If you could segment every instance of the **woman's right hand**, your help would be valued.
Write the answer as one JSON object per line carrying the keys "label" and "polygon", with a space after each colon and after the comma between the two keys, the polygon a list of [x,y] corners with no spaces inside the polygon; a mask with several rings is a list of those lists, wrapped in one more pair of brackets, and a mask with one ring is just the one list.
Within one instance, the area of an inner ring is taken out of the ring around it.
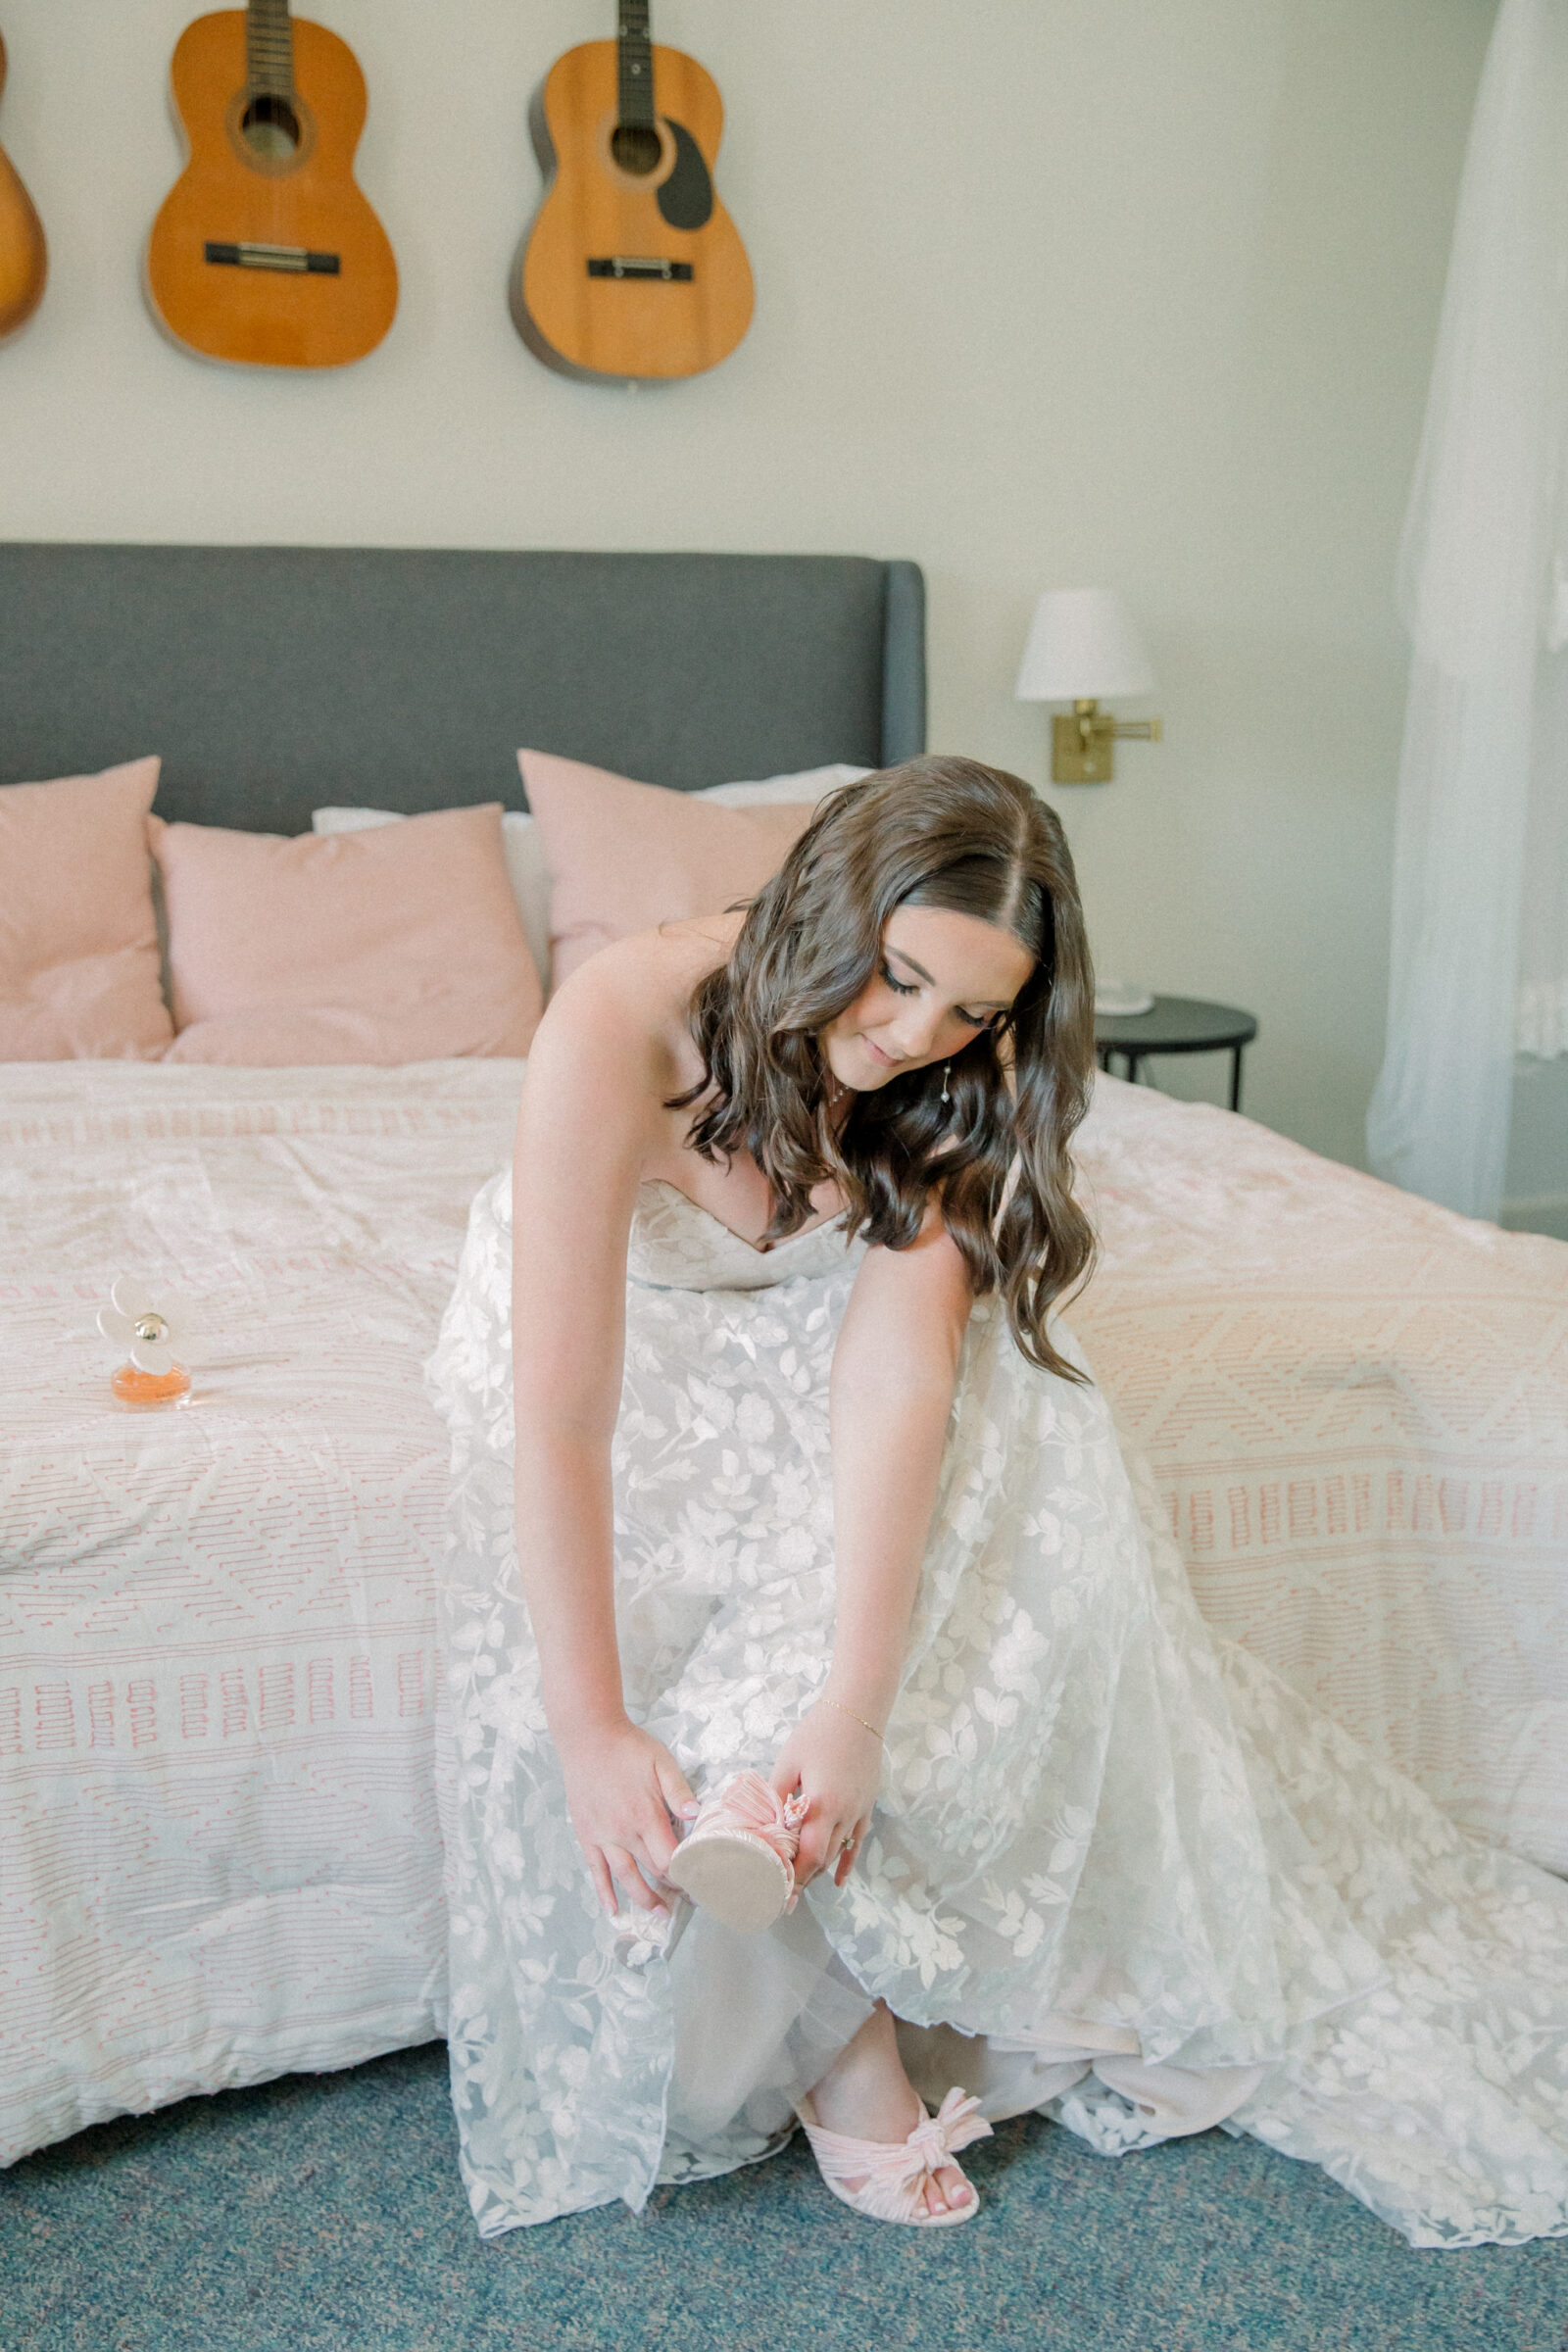
{"label": "woman's right hand", "polygon": [[700,1808],[671,1751],[650,1734],[625,1719],[614,1727],[557,1737],[570,1821],[585,1854],[598,1897],[609,1917],[618,1909],[613,1888],[617,1883],[634,1908],[665,1912],[670,1904],[648,1882],[662,1883],[678,1841],[671,1820],[690,1821]]}

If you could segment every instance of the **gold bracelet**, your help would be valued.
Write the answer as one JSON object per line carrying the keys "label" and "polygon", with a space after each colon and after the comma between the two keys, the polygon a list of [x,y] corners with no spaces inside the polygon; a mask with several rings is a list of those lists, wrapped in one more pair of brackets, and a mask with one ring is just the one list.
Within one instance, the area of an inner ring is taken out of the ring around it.
{"label": "gold bracelet", "polygon": [[821,1702],[829,1705],[858,1723],[877,1739],[886,1752],[886,1741],[885,1735],[863,1717],[824,1693]]}

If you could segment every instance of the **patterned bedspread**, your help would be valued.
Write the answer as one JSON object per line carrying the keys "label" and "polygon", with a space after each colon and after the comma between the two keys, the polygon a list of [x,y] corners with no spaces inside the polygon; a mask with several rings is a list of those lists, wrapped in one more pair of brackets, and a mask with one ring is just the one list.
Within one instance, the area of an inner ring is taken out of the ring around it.
{"label": "patterned bedspread", "polygon": [[[446,1938],[430,1759],[435,1685],[433,1596],[449,1451],[420,1376],[453,1278],[470,1198],[509,1153],[521,1063],[449,1062],[394,1070],[244,1070],[58,1063],[0,1068],[0,2161],[111,2114],[292,2070],[340,2066],[441,2031]],[[205,1326],[188,1403],[140,1413],[117,1405],[94,1315],[121,1271],[187,1294]]]}
{"label": "patterned bedspread", "polygon": [[[508,1154],[521,1065],[450,1061],[409,1069],[261,1071],[74,1063],[0,1067],[0,2163],[106,2116],[299,2068],[336,2067],[441,2031],[445,1941],[432,1777],[433,1595],[448,1450],[421,1383],[474,1191]],[[1319,1159],[1247,1122],[1103,1080],[1080,1154],[1104,1229],[1103,1263],[1071,1314],[1130,1438],[1152,1456],[1204,1611],[1422,1781],[1459,1818],[1556,1867],[1568,1866],[1568,1248],[1470,1225]],[[94,1314],[120,1272],[183,1290],[205,1324],[187,1405],[138,1414],[115,1404]]]}
{"label": "patterned bedspread", "polygon": [[1232,1114],[1102,1079],[1078,1155],[1103,1235],[1102,1266],[1068,1315],[1110,1396],[1124,1437],[1152,1457],[1204,1615],[1417,1781],[1460,1822],[1548,1867],[1568,1873],[1568,1245],[1471,1222],[1316,1155]]}

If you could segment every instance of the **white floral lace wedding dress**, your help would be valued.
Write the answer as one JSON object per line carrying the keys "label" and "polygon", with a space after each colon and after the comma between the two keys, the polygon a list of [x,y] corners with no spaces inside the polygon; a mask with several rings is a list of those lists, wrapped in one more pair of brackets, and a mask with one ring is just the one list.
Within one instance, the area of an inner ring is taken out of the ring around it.
{"label": "white floral lace wedding dress", "polygon": [[[1028,1366],[994,1302],[976,1308],[965,1348],[881,1795],[859,1861],[842,1891],[819,1880],[778,1929],[748,1940],[686,1907],[665,1938],[602,1915],[568,1823],[517,1575],[513,1528],[509,1179],[481,1192],[429,1378],[453,1433],[454,1482],[442,1624],[459,1766],[448,1807],[453,2087],[471,2206],[485,2235],[763,2157],[792,2128],[791,2097],[817,2078],[880,1994],[903,2022],[909,2071],[930,2099],[961,2081],[995,2117],[1041,2106],[1107,2154],[1220,2122],[1322,2167],[1416,2245],[1455,2246],[1568,2231],[1568,1886],[1469,1838],[1247,1654],[1207,1636],[1149,1480],[1122,1456],[1104,1396]],[[645,1185],[630,1246],[624,1394],[613,1447],[618,1622],[628,1708],[673,1750],[699,1792],[743,1764],[766,1770],[828,1670],[834,1593],[827,1400],[833,1344],[859,1257],[836,1228],[813,1228],[762,1255],[669,1186]]]}

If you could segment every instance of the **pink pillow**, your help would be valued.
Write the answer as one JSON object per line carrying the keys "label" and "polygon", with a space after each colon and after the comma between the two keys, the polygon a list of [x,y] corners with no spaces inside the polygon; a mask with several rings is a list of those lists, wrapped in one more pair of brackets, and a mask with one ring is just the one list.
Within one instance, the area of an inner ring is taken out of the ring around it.
{"label": "pink pillow", "polygon": [[667,920],[714,913],[754,894],[774,874],[814,812],[812,803],[731,808],[666,789],[637,783],[575,760],[523,749],[517,755],[530,808],[535,817],[551,881],[552,976],[558,984],[601,947]]}
{"label": "pink pillow", "polygon": [[157,1058],[173,1034],[162,990],[148,851],[148,815],[161,768],[158,758],[147,758],[93,774],[0,788],[0,1060],[46,1060],[77,1056]]}
{"label": "pink pillow", "polygon": [[385,828],[341,835],[290,838],[150,820],[167,901],[175,1036],[169,1059],[273,1066],[294,1063],[399,1063],[446,1056],[523,1054],[543,1010],[539,979],[519,922],[503,856],[499,805],[427,813]]}

